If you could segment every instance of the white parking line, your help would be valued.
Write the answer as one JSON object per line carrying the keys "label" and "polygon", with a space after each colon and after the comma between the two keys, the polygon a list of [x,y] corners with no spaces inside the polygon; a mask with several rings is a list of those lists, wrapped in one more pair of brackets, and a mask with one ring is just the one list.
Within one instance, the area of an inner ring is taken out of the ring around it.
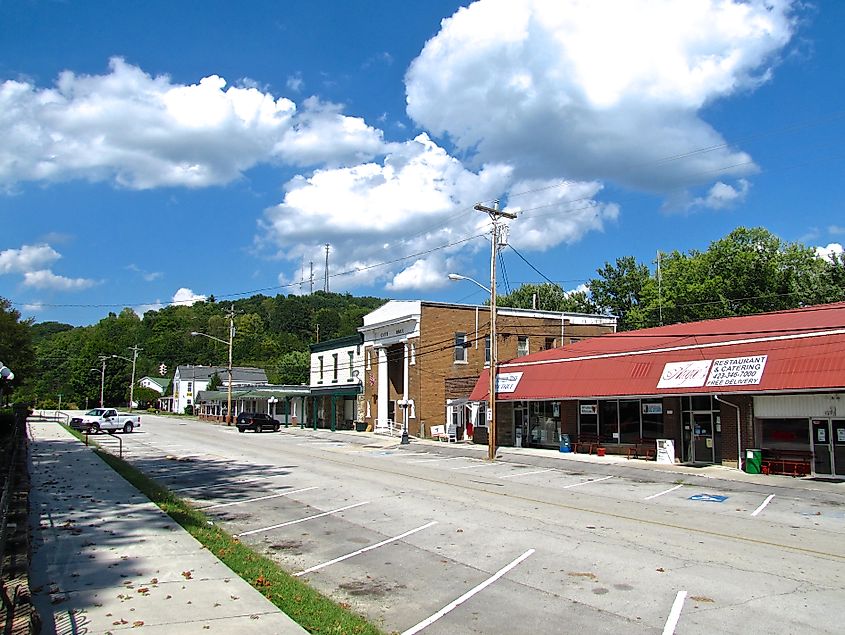
{"label": "white parking line", "polygon": [[605,477],[599,478],[568,485],[561,487],[565,489],[576,487],[583,485],[602,481],[607,480],[614,477],[612,476],[607,476]]}
{"label": "white parking line", "polygon": [[316,486],[309,487],[287,492],[270,495],[249,499],[206,506],[196,508],[200,510],[207,510],[242,504],[254,502],[287,496],[319,488]]}
{"label": "white parking line", "polygon": [[198,490],[228,487],[235,485],[248,484],[258,481],[267,480],[275,478],[287,477],[290,474],[280,474],[270,476],[256,477],[244,480],[227,481],[227,482],[208,485],[189,486],[180,488],[170,489],[171,492],[180,492],[190,490]]}
{"label": "white parking line", "polygon": [[680,484],[671,488],[653,495],[644,498],[644,500],[650,500],[666,494],[676,490],[684,486]]}
{"label": "white parking line", "polygon": [[294,574],[293,575],[297,577],[310,573],[339,562],[385,545],[399,540],[437,524],[437,521],[433,521],[424,525],[406,532],[397,536],[382,541],[373,545],[366,547],[324,563],[314,566]]}
{"label": "white parking line", "polygon": [[503,479],[508,478],[512,478],[522,476],[532,475],[544,473],[553,471],[553,469],[544,469],[536,471],[528,472],[524,472],[498,477]]}
{"label": "white parking line", "polygon": [[456,460],[460,460],[466,457],[441,457],[439,458],[429,459],[425,459],[409,461],[409,463],[423,463],[441,461]]}
{"label": "white parking line", "polygon": [[472,465],[453,468],[448,468],[451,470],[461,470],[472,469],[478,467],[484,467],[493,466],[497,464],[490,462],[479,462]]}
{"label": "white parking line", "polygon": [[775,496],[774,494],[770,494],[761,504],[754,512],[752,512],[751,516],[757,516],[771,501]]}
{"label": "white parking line", "polygon": [[491,584],[503,576],[533,554],[536,549],[530,549],[486,580],[452,602],[430,617],[420,622],[402,633],[402,635],[413,635],[424,629]]}
{"label": "white parking line", "polygon": [[673,635],[676,626],[679,620],[687,592],[685,591],[679,591],[674,602],[663,631],[663,635]]}
{"label": "white parking line", "polygon": [[[159,478],[164,479],[177,478],[181,476],[198,472],[209,471],[210,466],[206,466],[206,467],[180,471],[174,474],[152,474],[153,478]],[[215,476],[225,475],[225,472],[216,472]]]}
{"label": "white parking line", "polygon": [[366,501],[328,511],[326,512],[279,524],[236,534],[236,537],[240,537],[260,533],[271,530],[326,516],[343,511],[364,505],[369,504],[369,501]]}

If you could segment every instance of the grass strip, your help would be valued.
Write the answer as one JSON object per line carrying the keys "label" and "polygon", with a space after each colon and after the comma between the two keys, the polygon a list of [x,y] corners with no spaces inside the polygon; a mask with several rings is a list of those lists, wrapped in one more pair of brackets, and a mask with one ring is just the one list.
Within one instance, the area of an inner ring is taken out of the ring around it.
{"label": "grass strip", "polygon": [[[94,444],[94,452],[126,480],[139,490],[237,574],[255,588],[286,614],[311,633],[339,635],[384,635],[382,631],[345,607],[324,596],[301,580],[290,575],[271,559],[257,553],[210,521],[208,517],[124,460],[99,448],[94,440],[89,437],[89,442]],[[79,439],[84,440],[83,434],[64,425],[68,431]]]}

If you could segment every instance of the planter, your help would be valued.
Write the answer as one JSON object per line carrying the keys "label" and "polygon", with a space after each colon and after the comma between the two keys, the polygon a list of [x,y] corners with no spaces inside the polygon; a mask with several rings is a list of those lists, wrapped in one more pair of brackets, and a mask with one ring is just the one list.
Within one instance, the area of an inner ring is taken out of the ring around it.
{"label": "planter", "polygon": [[603,457],[606,456],[606,449],[603,447],[597,447],[596,452],[597,456]]}

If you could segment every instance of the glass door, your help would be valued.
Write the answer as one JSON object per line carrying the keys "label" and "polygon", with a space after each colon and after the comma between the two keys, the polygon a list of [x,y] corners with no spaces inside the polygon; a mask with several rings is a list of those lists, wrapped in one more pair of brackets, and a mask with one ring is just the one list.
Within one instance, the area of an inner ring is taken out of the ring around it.
{"label": "glass door", "polygon": [[702,462],[711,463],[715,462],[714,447],[714,434],[712,416],[712,412],[692,412],[692,460],[696,462]]}
{"label": "glass door", "polygon": [[829,424],[829,420],[812,420],[812,434],[814,465],[814,473],[821,475],[830,475],[833,473],[832,466],[832,462]]}
{"label": "glass door", "polygon": [[845,476],[845,420],[831,420],[834,463],[834,468],[833,473],[838,476]]}

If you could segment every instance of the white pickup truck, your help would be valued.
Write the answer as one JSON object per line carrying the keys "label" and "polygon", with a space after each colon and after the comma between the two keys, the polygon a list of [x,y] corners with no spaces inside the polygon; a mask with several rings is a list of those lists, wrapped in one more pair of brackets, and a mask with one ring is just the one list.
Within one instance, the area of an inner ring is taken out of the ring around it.
{"label": "white pickup truck", "polygon": [[135,415],[119,412],[115,409],[111,408],[94,408],[80,417],[73,417],[70,422],[71,427],[82,430],[87,430],[91,433],[96,433],[102,431],[121,431],[125,433],[130,433],[135,429],[140,427],[141,421],[140,415]]}

